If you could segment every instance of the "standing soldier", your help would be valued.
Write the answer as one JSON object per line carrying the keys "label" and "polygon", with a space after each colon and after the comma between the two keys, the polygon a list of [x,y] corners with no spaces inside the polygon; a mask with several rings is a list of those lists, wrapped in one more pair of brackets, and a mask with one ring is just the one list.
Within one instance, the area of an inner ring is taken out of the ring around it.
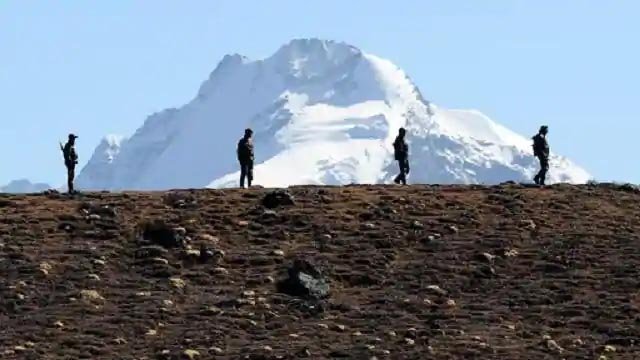
{"label": "standing soldier", "polygon": [[68,141],[63,147],[61,143],[60,146],[63,153],[66,169],[67,167],[68,185],[68,190],[69,194],[75,193],[74,189],[75,167],[78,163],[78,156],[75,149],[75,141],[78,137],[73,134],[69,134]]}
{"label": "standing soldier", "polygon": [[252,138],[253,132],[251,129],[247,128],[245,131],[243,138],[239,140],[237,148],[237,155],[240,165],[241,169],[240,182],[240,187],[244,189],[245,176],[248,182],[248,187],[251,187],[253,176],[254,154],[254,150]]}
{"label": "standing soldier", "polygon": [[406,176],[410,170],[408,157],[409,153],[408,149],[408,145],[405,140],[406,130],[403,128],[399,128],[399,133],[395,140],[393,144],[394,148],[394,155],[395,159],[399,164],[400,174],[393,180],[397,184],[403,183],[402,184],[406,185]]}
{"label": "standing soldier", "polygon": [[534,182],[538,185],[545,185],[546,175],[549,169],[549,161],[550,149],[546,137],[548,133],[548,126],[541,126],[538,134],[533,137],[533,146],[534,156],[538,158],[540,163],[540,170],[538,174],[534,177]]}

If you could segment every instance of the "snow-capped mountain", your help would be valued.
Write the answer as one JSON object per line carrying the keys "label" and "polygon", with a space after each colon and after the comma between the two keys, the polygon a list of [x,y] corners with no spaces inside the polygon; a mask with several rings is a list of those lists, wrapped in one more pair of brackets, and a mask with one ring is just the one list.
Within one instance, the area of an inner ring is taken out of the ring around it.
{"label": "snow-capped mountain", "polygon": [[[403,71],[390,62],[343,43],[313,39],[292,41],[264,60],[252,61],[240,55],[227,55],[202,85],[195,99],[179,109],[171,109],[152,115],[132,137],[117,143],[103,142],[79,176],[78,186],[85,189],[156,189],[236,186],[238,177],[235,147],[245,127],[253,127],[256,152],[255,183],[269,187],[305,184],[389,183],[397,171],[393,156],[392,143],[400,127],[407,127],[411,156],[410,181],[416,183],[496,183],[509,180],[530,181],[537,170],[537,160],[532,156],[531,140],[509,130],[476,111],[443,109],[427,101]],[[551,161],[550,182],[586,182],[591,176],[565,158],[553,155]]]}
{"label": "snow-capped mountain", "polygon": [[4,186],[0,186],[0,193],[36,193],[51,189],[51,186],[45,183],[33,183],[26,179],[21,179],[19,180],[15,180]]}
{"label": "snow-capped mountain", "polygon": [[111,189],[114,180],[113,177],[114,173],[111,166],[120,153],[121,144],[126,141],[125,137],[118,135],[107,135],[100,142],[89,161],[82,171],[76,182],[76,188],[104,189]]}

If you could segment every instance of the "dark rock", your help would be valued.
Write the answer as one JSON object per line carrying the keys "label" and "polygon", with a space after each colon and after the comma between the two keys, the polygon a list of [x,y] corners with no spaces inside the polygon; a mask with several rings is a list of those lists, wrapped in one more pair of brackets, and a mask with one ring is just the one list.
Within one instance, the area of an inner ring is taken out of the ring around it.
{"label": "dark rock", "polygon": [[197,202],[195,198],[192,194],[181,192],[170,192],[164,196],[163,200],[166,205],[177,209],[192,208],[196,207]]}
{"label": "dark rock", "polygon": [[135,257],[139,259],[150,258],[161,257],[166,256],[167,252],[169,251],[160,246],[155,246],[151,245],[153,246],[143,246],[136,250]]}
{"label": "dark rock", "polygon": [[200,248],[200,254],[199,259],[201,263],[215,262],[216,263],[220,261],[224,256],[224,252],[220,250],[210,248],[204,245],[203,244]]}
{"label": "dark rock", "polygon": [[175,248],[184,246],[185,242],[183,237],[172,227],[161,221],[155,221],[144,224],[142,230],[142,238],[147,241],[151,242],[153,244],[161,246],[165,248]]}
{"label": "dark rock", "polygon": [[112,218],[117,216],[117,212],[115,208],[109,205],[98,205],[94,203],[85,201],[81,203],[79,207],[81,211],[85,211],[88,215],[97,215],[101,217],[110,217]]}
{"label": "dark rock", "polygon": [[58,228],[59,230],[63,230],[69,232],[71,232],[76,229],[76,225],[70,222],[65,221],[60,223],[59,222]]}
{"label": "dark rock", "polygon": [[269,193],[263,198],[262,202],[263,206],[269,209],[273,209],[282,206],[290,206],[295,204],[293,196],[286,190],[276,190]]}
{"label": "dark rock", "polygon": [[293,265],[288,268],[288,277],[277,284],[278,291],[293,296],[314,299],[322,299],[328,297],[330,287],[320,272],[311,264],[307,260],[294,260]]}
{"label": "dark rock", "polygon": [[419,230],[424,228],[424,225],[420,222],[417,220],[416,220],[411,223],[411,228],[415,230]]}

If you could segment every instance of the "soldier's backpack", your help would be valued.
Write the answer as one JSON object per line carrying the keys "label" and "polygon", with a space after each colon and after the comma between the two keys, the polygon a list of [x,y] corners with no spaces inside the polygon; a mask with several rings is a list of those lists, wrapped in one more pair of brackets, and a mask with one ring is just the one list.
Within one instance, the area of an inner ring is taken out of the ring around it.
{"label": "soldier's backpack", "polygon": [[533,152],[536,157],[542,156],[544,149],[543,150],[544,145],[544,141],[540,134],[538,134],[533,137],[532,136],[533,142],[532,146],[533,148]]}

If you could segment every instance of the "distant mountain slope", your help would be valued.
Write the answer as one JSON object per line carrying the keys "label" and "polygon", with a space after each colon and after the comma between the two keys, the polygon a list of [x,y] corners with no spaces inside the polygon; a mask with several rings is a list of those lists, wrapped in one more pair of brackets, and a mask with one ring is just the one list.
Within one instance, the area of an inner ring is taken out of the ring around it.
{"label": "distant mountain slope", "polygon": [[[530,140],[512,132],[476,111],[443,109],[428,102],[403,71],[390,62],[343,43],[313,39],[291,41],[266,60],[251,61],[239,55],[227,55],[203,84],[194,100],[179,109],[171,109],[152,115],[132,137],[118,144],[117,149],[103,142],[79,176],[78,186],[87,189],[151,189],[217,187],[235,186],[237,181],[235,146],[245,127],[252,127],[255,131],[256,161],[256,183],[266,186],[307,184],[389,183],[396,171],[391,144],[400,126],[408,127],[412,158],[410,181],[429,183],[495,183],[507,180],[530,181],[537,168],[537,160],[531,155]],[[550,182],[584,183],[590,175],[567,159],[554,155],[551,163]]]}
{"label": "distant mountain slope", "polygon": [[45,183],[33,183],[26,179],[21,179],[19,180],[15,180],[4,186],[0,186],[0,193],[34,193],[41,192],[47,190],[51,188],[51,186]]}

